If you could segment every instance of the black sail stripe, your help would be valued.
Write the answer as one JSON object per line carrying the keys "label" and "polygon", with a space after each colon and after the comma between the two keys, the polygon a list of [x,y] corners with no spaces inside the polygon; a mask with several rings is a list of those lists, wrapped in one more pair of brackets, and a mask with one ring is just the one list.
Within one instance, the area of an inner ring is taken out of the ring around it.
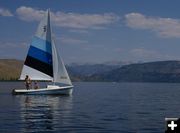
{"label": "black sail stripe", "polygon": [[53,70],[52,65],[50,65],[41,61],[34,58],[30,56],[27,56],[24,64],[39,71],[44,73],[52,77],[53,77]]}

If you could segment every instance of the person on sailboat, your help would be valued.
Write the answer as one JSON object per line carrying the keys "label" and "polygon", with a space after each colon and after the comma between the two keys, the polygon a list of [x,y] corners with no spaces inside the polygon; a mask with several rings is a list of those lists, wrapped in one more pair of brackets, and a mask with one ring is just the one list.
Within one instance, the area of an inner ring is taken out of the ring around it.
{"label": "person on sailboat", "polygon": [[27,90],[30,88],[31,84],[31,80],[27,74],[25,80],[25,85]]}
{"label": "person on sailboat", "polygon": [[39,87],[38,82],[36,81],[34,81],[34,89],[38,89]]}

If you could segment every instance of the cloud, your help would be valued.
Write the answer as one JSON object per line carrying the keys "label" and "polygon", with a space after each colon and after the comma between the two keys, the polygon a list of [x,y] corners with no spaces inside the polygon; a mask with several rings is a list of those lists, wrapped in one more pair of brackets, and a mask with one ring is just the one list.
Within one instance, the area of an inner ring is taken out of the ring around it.
{"label": "cloud", "polygon": [[160,53],[160,52],[153,50],[149,50],[141,48],[134,48],[136,49],[131,49],[129,52],[129,54],[133,57],[135,57],[139,59],[140,60],[168,60],[177,59],[176,57],[169,55]]}
{"label": "cloud", "polygon": [[113,51],[118,53],[123,51],[123,49],[121,48],[115,48]]}
{"label": "cloud", "polygon": [[[119,20],[119,16],[113,13],[95,14],[87,14],[71,13],[67,13],[60,11],[56,11],[58,12],[51,12],[52,23],[56,26],[61,27],[76,28],[81,29],[85,29],[89,28],[94,29],[100,29],[104,28],[105,25],[108,25],[116,22]],[[36,9],[29,7],[22,6],[18,8],[17,8],[16,12],[18,16],[21,20],[28,21],[38,21],[42,18],[45,11]]]}
{"label": "cloud", "polygon": [[105,25],[110,24],[116,21],[117,21],[118,17],[114,14],[110,13],[102,14],[83,14],[71,13],[55,12],[57,13],[52,13],[52,17],[55,24],[56,25],[62,27],[78,28],[82,29],[89,28],[101,28],[102,25]]}
{"label": "cloud", "polygon": [[130,52],[131,54],[136,56],[143,57],[154,57],[156,54],[156,57],[158,53],[156,51],[148,50],[141,48],[134,48],[136,49],[132,49]]}
{"label": "cloud", "polygon": [[57,40],[59,40],[63,43],[68,44],[85,44],[89,42],[86,40],[82,40],[73,38],[65,37],[61,37]]}
{"label": "cloud", "polygon": [[26,57],[27,51],[29,46],[28,43],[24,42],[8,42],[0,41],[0,49],[1,49],[0,53],[0,57],[3,58],[11,58],[24,59]]}
{"label": "cloud", "polygon": [[24,42],[8,42],[0,41],[0,48],[6,48],[4,49],[15,48],[22,48],[23,46],[23,48],[28,46],[28,43]]}
{"label": "cloud", "polygon": [[21,20],[28,21],[40,21],[42,18],[45,12],[46,11],[41,10],[37,10],[29,7],[22,6],[16,9],[16,13]]}
{"label": "cloud", "polygon": [[5,16],[10,17],[14,15],[8,10],[8,9],[0,8],[0,16]]}
{"label": "cloud", "polygon": [[138,29],[146,30],[150,30],[156,33],[158,36],[172,38],[170,37],[180,38],[180,20],[178,19],[167,18],[155,17],[149,17],[139,13],[130,13],[125,15],[125,21],[127,26],[131,28]]}
{"label": "cloud", "polygon": [[70,29],[69,32],[75,33],[86,34],[90,32],[88,30],[76,29]]}

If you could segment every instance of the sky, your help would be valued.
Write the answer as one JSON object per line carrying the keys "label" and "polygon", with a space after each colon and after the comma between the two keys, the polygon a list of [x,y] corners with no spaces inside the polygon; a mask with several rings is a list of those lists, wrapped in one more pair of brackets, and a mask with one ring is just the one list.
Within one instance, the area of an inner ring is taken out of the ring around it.
{"label": "sky", "polygon": [[45,11],[49,8],[51,11],[51,19],[53,35],[62,57],[65,63],[102,63],[112,61],[144,62],[168,60],[180,60],[180,7],[179,9],[180,1],[178,0],[169,1],[171,0],[14,0],[16,1],[8,0],[0,0],[0,58],[10,58],[24,60],[26,56],[31,40],[35,33],[40,20],[41,20]]}

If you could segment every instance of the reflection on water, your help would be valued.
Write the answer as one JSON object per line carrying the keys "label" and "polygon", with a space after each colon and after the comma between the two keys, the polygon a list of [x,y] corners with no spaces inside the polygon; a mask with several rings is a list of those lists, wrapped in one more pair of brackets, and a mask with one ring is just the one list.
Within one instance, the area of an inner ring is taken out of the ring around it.
{"label": "reflection on water", "polygon": [[21,110],[20,108],[22,122],[24,125],[22,128],[22,132],[40,132],[47,131],[51,132],[56,131],[56,127],[58,127],[58,125],[59,121],[63,122],[60,118],[61,115],[68,115],[71,113],[72,107],[72,97],[70,96],[65,96],[61,97],[57,96],[21,96],[20,100],[20,104]]}

